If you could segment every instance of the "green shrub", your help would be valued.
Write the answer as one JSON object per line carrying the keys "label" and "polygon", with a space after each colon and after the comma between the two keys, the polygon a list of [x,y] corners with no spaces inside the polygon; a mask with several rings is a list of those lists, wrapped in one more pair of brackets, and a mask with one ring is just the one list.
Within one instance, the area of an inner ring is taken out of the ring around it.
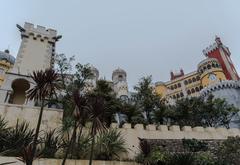
{"label": "green shrub", "polygon": [[174,153],[169,156],[169,161],[168,159],[167,165],[194,165],[195,161],[195,157],[194,153],[189,153],[185,152],[187,153]]}
{"label": "green shrub", "polygon": [[214,155],[210,152],[198,152],[200,153],[196,153],[195,158],[195,165],[215,165],[216,161],[214,158]]}
{"label": "green shrub", "polygon": [[186,150],[192,152],[207,151],[208,149],[208,144],[206,142],[195,139],[182,139],[182,142],[185,149],[188,149]]}
{"label": "green shrub", "polygon": [[95,158],[101,160],[109,160],[118,159],[120,158],[119,155],[127,152],[127,150],[125,147],[125,141],[120,132],[115,129],[111,129],[97,136],[97,142],[95,152]]}
{"label": "green shrub", "polygon": [[239,165],[240,159],[240,137],[238,136],[236,137],[228,137],[228,139],[224,141],[221,145],[218,150],[218,161],[221,162],[222,162],[227,165]]}

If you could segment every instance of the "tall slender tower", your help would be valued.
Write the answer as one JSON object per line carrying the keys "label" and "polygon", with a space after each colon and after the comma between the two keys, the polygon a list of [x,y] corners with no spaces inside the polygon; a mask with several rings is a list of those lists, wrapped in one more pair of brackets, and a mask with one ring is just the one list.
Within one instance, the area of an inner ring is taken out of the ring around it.
{"label": "tall slender tower", "polygon": [[216,35],[215,42],[215,43],[204,50],[203,49],[203,54],[208,57],[217,59],[221,66],[225,75],[228,80],[239,80],[239,78],[238,74],[230,57],[231,54],[228,48],[222,43],[220,38],[217,36]]}
{"label": "tall slender tower", "polygon": [[52,29],[47,29],[44,27],[37,25],[37,27],[34,27],[34,25],[30,23],[25,23],[23,28],[19,25],[17,25],[18,28],[21,33],[21,37],[22,41],[17,55],[16,61],[13,68],[12,72],[23,75],[28,75],[32,73],[33,71],[38,70],[43,70],[47,68],[49,68],[53,66],[55,51],[55,45],[57,41],[61,38],[61,36],[57,36],[57,31]]}

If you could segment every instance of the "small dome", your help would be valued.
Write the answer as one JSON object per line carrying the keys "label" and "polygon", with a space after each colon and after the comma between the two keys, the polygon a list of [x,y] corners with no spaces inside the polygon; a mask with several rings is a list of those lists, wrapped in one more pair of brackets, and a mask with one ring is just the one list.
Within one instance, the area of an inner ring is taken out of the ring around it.
{"label": "small dome", "polygon": [[90,67],[91,72],[93,73],[96,78],[100,77],[99,76],[99,72],[97,68],[92,65]]}
{"label": "small dome", "polygon": [[122,79],[126,79],[127,75],[126,71],[122,70],[124,69],[118,68],[114,70],[112,74],[112,80],[119,80],[119,78]]}
{"label": "small dome", "polygon": [[126,71],[120,68],[118,68],[114,70],[113,73],[114,74],[116,74],[121,73],[126,74]]}
{"label": "small dome", "polygon": [[4,52],[2,51],[0,51],[0,60],[5,60],[11,64],[14,64],[15,62],[15,58],[11,55],[9,54],[9,50],[5,50]]}

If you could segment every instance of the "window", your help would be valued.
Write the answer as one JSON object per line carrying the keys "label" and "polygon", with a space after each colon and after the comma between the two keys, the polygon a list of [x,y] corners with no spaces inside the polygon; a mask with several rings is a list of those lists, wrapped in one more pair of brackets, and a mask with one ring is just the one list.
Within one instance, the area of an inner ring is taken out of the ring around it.
{"label": "window", "polygon": [[200,76],[197,76],[197,81],[201,80],[200,79]]}
{"label": "window", "polygon": [[192,81],[190,78],[188,81],[189,84],[193,82]]}
{"label": "window", "polygon": [[195,89],[198,93],[200,91],[198,87],[195,88]]}
{"label": "window", "polygon": [[183,97],[184,96],[182,92],[180,92],[180,96]]}
{"label": "window", "polygon": [[191,90],[191,93],[195,93],[195,89],[193,87]]}
{"label": "window", "polygon": [[181,86],[181,84],[179,82],[178,85],[179,89]]}
{"label": "window", "polygon": [[4,69],[2,68],[0,68],[0,76],[4,74]]}
{"label": "window", "polygon": [[208,69],[211,69],[211,65],[209,63],[207,66]]}
{"label": "window", "polygon": [[175,83],[174,88],[177,89],[177,84],[176,85]]}
{"label": "window", "polygon": [[194,82],[196,82],[196,78],[194,76],[192,80]]}
{"label": "window", "polygon": [[185,79],[184,84],[187,85],[188,83],[187,79],[186,81]]}
{"label": "window", "polygon": [[189,91],[188,89],[187,94],[190,95],[191,93],[190,89]]}

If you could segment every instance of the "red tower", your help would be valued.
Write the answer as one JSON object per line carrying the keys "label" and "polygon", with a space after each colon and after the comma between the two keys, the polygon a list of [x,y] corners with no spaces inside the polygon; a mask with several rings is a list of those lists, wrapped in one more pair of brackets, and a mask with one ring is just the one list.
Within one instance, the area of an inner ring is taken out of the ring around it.
{"label": "red tower", "polygon": [[228,80],[239,80],[239,78],[238,73],[237,73],[233,63],[230,57],[231,54],[229,50],[226,46],[222,44],[221,39],[217,36],[216,35],[215,42],[213,45],[211,45],[204,50],[203,49],[203,54],[208,57],[210,58],[214,58],[218,60],[221,65],[222,68],[225,75]]}

